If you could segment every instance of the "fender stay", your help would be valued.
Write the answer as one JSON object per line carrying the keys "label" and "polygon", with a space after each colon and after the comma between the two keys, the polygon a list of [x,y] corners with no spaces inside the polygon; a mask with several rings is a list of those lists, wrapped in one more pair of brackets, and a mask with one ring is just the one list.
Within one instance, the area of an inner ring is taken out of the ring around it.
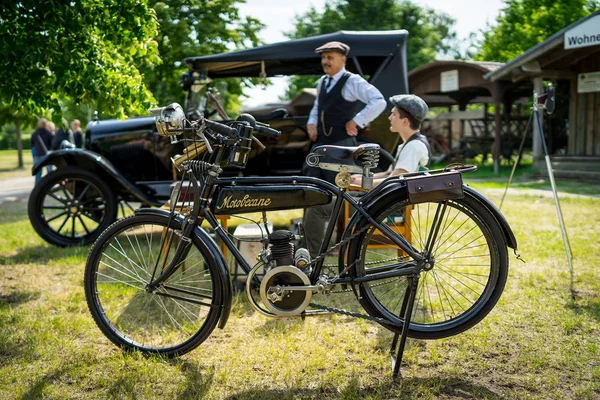
{"label": "fender stay", "polygon": [[[232,290],[231,281],[227,267],[227,264],[219,248],[212,238],[203,230],[196,226],[194,234],[199,238],[201,243],[205,246],[209,256],[212,257],[216,264],[223,294],[223,303],[220,309],[219,321],[218,328],[223,329],[229,317],[232,303]],[[150,208],[142,208],[135,211],[135,215],[155,215],[167,218],[171,217],[170,211]],[[175,219],[183,222],[182,216],[176,216]]]}

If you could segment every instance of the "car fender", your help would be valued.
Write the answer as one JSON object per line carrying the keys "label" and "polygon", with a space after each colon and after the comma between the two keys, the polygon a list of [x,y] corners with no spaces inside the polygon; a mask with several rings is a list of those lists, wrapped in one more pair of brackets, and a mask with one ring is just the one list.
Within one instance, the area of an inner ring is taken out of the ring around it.
{"label": "car fender", "polygon": [[[488,199],[474,189],[466,185],[463,185],[464,196],[472,199],[478,202],[490,212],[498,222],[500,226],[508,247],[517,251],[517,242],[513,232],[506,219],[498,208]],[[367,211],[381,198],[390,195],[395,196],[399,201],[408,200],[408,194],[405,181],[392,181],[383,187],[378,189],[374,195],[368,194],[361,199],[361,203]],[[355,212],[347,226],[346,230],[344,231],[343,238],[347,237],[351,234],[354,227],[361,217],[359,213]]]}
{"label": "car fender", "polygon": [[[231,281],[225,259],[218,246],[212,238],[206,233],[208,232],[196,226],[195,233],[199,238],[209,256],[215,261],[219,275],[220,282],[223,295],[222,304],[219,310],[219,322],[218,327],[223,329],[229,317],[232,303],[232,290]],[[159,209],[143,208],[135,211],[136,215],[155,215],[162,216],[166,218],[171,218],[170,211]],[[183,217],[177,214],[174,218],[183,224]]]}
{"label": "car fender", "polygon": [[43,158],[32,167],[32,175],[34,175],[44,167],[49,165],[53,165],[58,168],[73,166],[80,167],[89,171],[94,171],[104,178],[120,185],[120,189],[130,193],[144,203],[158,206],[160,203],[150,199],[142,192],[118,172],[111,162],[102,156],[94,152],[81,149],[63,149],[51,152]]}

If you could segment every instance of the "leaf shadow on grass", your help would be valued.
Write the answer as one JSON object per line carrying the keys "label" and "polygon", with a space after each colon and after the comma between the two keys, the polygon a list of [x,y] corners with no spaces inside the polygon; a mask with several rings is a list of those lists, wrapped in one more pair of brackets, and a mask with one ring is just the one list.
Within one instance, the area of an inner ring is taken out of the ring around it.
{"label": "leaf shadow on grass", "polygon": [[207,395],[209,390],[213,383],[215,375],[215,369],[213,365],[204,370],[199,364],[192,362],[184,361],[180,363],[180,369],[186,377],[186,384],[184,389],[175,397],[182,400],[203,398]]}
{"label": "leaf shadow on grass", "polygon": [[566,308],[570,310],[574,313],[578,315],[584,314],[590,316],[596,320],[596,321],[600,322],[600,298],[587,298],[587,295],[585,299],[580,294],[578,299],[574,300],[569,300],[566,305]]}
{"label": "leaf shadow on grass", "polygon": [[507,398],[483,386],[477,385],[471,382],[457,378],[438,377],[424,378],[402,378],[394,379],[390,377],[380,380],[379,384],[367,386],[361,386],[357,378],[351,378],[343,388],[320,388],[310,389],[302,388],[280,389],[257,389],[236,393],[226,398],[227,400],[266,399],[325,399],[329,398],[342,399],[362,399],[366,398],[397,399],[407,399],[428,397],[423,393],[436,397],[441,396],[447,398],[483,398],[497,400]]}
{"label": "leaf shadow on grass", "polygon": [[6,305],[11,306],[19,305],[39,298],[41,294],[39,291],[14,291],[7,294],[0,294],[0,309]]}
{"label": "leaf shadow on grass", "polygon": [[61,248],[53,246],[41,245],[42,246],[25,247],[18,249],[16,253],[6,256],[0,255],[0,265],[30,264],[31,263],[42,263],[46,261],[69,257],[77,255],[83,256],[87,254],[89,248],[81,248],[75,247],[65,248]]}
{"label": "leaf shadow on grass", "polygon": [[2,313],[2,318],[0,318],[0,366],[4,363],[6,359],[22,358],[32,351],[29,341],[33,338],[30,336],[23,336],[19,334],[16,321],[20,320],[19,312],[7,310],[10,308],[16,308],[20,305],[30,301],[36,300],[40,297],[41,293],[37,291],[14,291],[7,294],[0,294],[0,313]]}
{"label": "leaf shadow on grass", "polygon": [[22,394],[20,398],[24,400],[27,399],[37,399],[44,398],[44,389],[55,381],[60,380],[63,376],[68,375],[69,371],[73,369],[73,367],[62,367],[50,371],[42,376],[39,376],[33,383],[26,392]]}

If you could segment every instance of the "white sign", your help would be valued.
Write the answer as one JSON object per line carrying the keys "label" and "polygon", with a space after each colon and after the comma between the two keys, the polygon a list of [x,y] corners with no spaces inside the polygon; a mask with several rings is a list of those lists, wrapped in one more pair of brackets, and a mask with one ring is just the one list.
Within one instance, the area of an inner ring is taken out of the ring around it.
{"label": "white sign", "polygon": [[440,73],[441,79],[440,87],[441,92],[446,92],[457,91],[459,88],[459,75],[458,70],[451,70],[449,71],[445,71]]}
{"label": "white sign", "polygon": [[600,15],[596,15],[575,27],[565,32],[564,37],[564,49],[570,49],[592,46],[600,46]]}
{"label": "white sign", "polygon": [[577,89],[578,93],[600,92],[600,71],[596,72],[593,72],[578,74],[578,85]]}

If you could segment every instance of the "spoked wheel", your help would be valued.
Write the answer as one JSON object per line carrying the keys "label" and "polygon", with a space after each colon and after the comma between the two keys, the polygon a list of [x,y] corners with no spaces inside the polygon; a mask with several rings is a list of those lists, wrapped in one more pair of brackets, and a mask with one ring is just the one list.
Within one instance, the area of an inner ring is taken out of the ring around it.
{"label": "spoked wheel", "polygon": [[28,214],[33,227],[40,236],[50,243],[62,247],[88,244],[94,241],[102,231],[115,221],[117,213],[117,203],[114,195],[109,186],[93,173],[77,168],[62,168],[52,172],[42,179],[34,188],[30,195],[28,206]]}
{"label": "spoked wheel", "polygon": [[[475,325],[489,313],[499,299],[506,281],[508,266],[506,243],[500,227],[494,216],[480,204],[469,198],[451,200],[444,203],[424,203],[410,206],[407,212],[407,202],[381,204],[372,214],[377,221],[384,222],[394,230],[400,231],[403,224],[410,223],[410,242],[417,251],[423,253],[426,248],[431,248],[431,265],[421,273],[408,335],[415,338],[430,339],[446,337],[460,333]],[[360,259],[354,272],[355,276],[367,276],[374,273],[397,269],[399,261],[410,261],[409,257],[396,245],[383,236],[379,230],[370,227],[364,234],[353,241],[350,246],[349,260]],[[407,277],[396,277],[361,284],[361,304],[369,314],[385,318],[401,326],[404,320],[400,317],[408,281]],[[431,242],[435,216],[442,211],[437,237]]]}
{"label": "spoked wheel", "polygon": [[158,215],[135,215],[116,222],[101,235],[92,248],[87,261],[84,281],[87,303],[93,317],[102,332],[114,343],[127,349],[136,349],[146,353],[158,353],[170,356],[186,353],[196,347],[207,338],[216,325],[222,303],[221,283],[216,265],[203,243],[196,236],[189,244],[189,249],[174,274],[155,290],[150,291],[145,288],[171,261],[179,240],[180,223]]}

